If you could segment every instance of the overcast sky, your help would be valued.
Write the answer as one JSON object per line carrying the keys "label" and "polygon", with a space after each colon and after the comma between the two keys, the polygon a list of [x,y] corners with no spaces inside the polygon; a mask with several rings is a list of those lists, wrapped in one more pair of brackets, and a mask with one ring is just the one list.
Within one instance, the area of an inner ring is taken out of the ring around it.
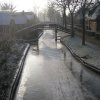
{"label": "overcast sky", "polygon": [[[19,11],[24,11],[22,10],[27,11],[31,11],[35,10],[36,12],[36,10],[40,11],[45,8],[47,7],[47,1],[49,0],[0,0],[0,3],[4,3],[5,2],[13,4],[15,7],[16,5],[16,10]],[[38,9],[37,10],[37,8],[38,8]]]}

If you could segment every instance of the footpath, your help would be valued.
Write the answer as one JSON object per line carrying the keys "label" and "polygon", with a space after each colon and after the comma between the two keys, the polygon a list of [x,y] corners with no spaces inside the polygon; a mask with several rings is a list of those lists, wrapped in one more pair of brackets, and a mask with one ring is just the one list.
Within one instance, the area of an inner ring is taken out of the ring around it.
{"label": "footpath", "polygon": [[74,57],[75,57],[83,63],[83,64],[92,69],[95,71],[100,72],[100,47],[97,46],[91,43],[87,42],[86,43],[85,47],[83,44],[82,46],[82,41],[80,37],[76,36],[73,38],[70,37],[72,36],[66,36],[62,38],[61,41],[70,51]]}

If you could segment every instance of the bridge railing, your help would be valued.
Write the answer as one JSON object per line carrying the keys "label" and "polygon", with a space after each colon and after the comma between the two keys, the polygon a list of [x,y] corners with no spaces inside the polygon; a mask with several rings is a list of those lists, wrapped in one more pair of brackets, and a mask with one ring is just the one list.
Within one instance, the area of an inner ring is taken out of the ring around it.
{"label": "bridge railing", "polygon": [[36,29],[32,30],[34,29],[30,27],[26,27],[28,28],[25,28],[16,32],[16,37],[17,37],[16,41],[28,43],[30,43],[30,44],[38,42],[38,40],[41,36],[43,33],[41,29],[36,30],[38,29]]}
{"label": "bridge railing", "polygon": [[[24,28],[16,32],[17,37],[19,37],[16,39],[21,41],[22,40],[26,42],[34,42],[38,41],[38,40],[42,34],[42,30],[44,30],[44,28],[50,29],[54,29],[59,30],[64,32],[68,32],[68,30],[64,27],[60,25],[52,23],[44,23],[42,24],[43,23],[32,26]],[[31,38],[30,39],[30,37],[31,37]]]}

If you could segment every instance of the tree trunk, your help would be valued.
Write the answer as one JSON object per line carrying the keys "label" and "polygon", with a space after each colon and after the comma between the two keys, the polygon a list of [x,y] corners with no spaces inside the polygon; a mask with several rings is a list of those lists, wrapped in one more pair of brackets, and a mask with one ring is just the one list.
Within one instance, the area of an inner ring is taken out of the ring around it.
{"label": "tree trunk", "polygon": [[82,45],[85,45],[85,32],[86,34],[85,27],[85,7],[84,5],[82,12],[83,19],[81,20],[83,20],[82,25],[83,23],[83,28],[82,41]]}
{"label": "tree trunk", "polygon": [[66,29],[67,28],[66,25],[67,27],[66,20],[66,7],[63,7],[63,25]]}
{"label": "tree trunk", "polygon": [[74,24],[73,17],[73,13],[71,13],[71,28],[72,34],[71,32],[71,37],[74,37],[75,33],[74,35]]}

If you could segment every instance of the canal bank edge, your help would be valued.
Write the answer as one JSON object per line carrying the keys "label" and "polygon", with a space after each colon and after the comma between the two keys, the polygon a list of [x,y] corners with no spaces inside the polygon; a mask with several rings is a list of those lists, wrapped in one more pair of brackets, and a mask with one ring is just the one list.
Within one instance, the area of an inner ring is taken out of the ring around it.
{"label": "canal bank edge", "polygon": [[18,66],[18,68],[15,74],[12,84],[11,83],[11,88],[8,93],[9,93],[7,100],[13,100],[16,90],[17,87],[19,82],[20,78],[22,72],[25,59],[27,54],[30,47],[30,44],[27,44],[27,45],[20,60]]}
{"label": "canal bank edge", "polygon": [[99,75],[100,73],[100,69],[93,65],[86,62],[78,55],[71,49],[69,45],[65,44],[64,40],[63,39],[67,37],[68,37],[72,36],[70,35],[62,37],[61,37],[60,41],[62,44],[63,45],[69,50],[74,58],[76,58],[76,60],[80,61],[82,64],[91,70],[98,73]]}

